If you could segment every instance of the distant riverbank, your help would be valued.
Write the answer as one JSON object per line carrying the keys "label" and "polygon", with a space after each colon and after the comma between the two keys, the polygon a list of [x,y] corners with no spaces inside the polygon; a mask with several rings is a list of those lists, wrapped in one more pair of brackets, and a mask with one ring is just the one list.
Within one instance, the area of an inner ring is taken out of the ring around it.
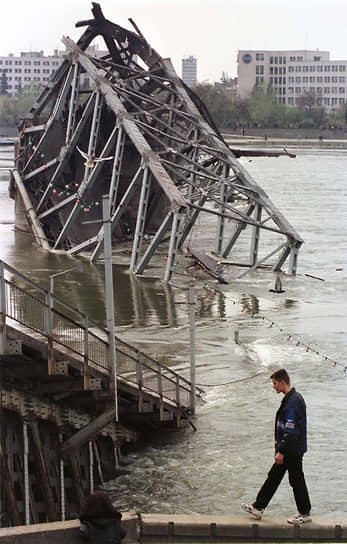
{"label": "distant riverbank", "polygon": [[246,128],[237,132],[234,130],[221,130],[222,135],[229,144],[234,144],[240,146],[250,145],[272,146],[278,146],[282,147],[286,145],[301,147],[319,146],[325,148],[329,147],[340,148],[347,148],[347,132],[339,129],[327,129],[323,130],[315,129],[281,129],[273,128],[269,129],[259,128]]}

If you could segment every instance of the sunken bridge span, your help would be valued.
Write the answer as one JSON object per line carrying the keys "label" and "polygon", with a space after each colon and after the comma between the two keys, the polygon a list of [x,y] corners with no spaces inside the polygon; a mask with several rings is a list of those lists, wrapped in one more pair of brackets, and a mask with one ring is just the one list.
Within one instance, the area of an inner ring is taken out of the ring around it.
{"label": "sunken bridge span", "polygon": [[[206,249],[225,259],[238,248],[240,239],[246,239],[247,252],[243,264],[253,270],[266,260],[276,272],[287,262],[290,274],[296,273],[298,251],[304,241],[238,159],[248,152],[228,147],[215,125],[206,108],[197,96],[177,75],[169,59],[163,59],[149,44],[133,21],[134,31],[128,30],[105,19],[99,4],[93,3],[93,19],[78,22],[76,26],[86,27],[76,44],[65,36],[66,58],[21,123],[19,142],[16,152],[16,166],[12,173],[11,194],[16,200],[17,228],[30,228],[38,245],[46,249],[63,250],[72,255],[87,252],[93,262],[102,254],[104,242],[104,226],[102,221],[101,198],[106,194],[110,200],[112,239],[113,246],[126,245],[131,248],[130,271],[143,275],[159,247],[167,254],[164,278],[168,282],[173,275],[178,252],[183,249],[194,226],[208,215],[214,218],[215,231],[213,247]],[[87,52],[95,37],[103,37],[107,52],[100,58]],[[268,253],[260,255],[262,234],[268,240],[266,246]]]}

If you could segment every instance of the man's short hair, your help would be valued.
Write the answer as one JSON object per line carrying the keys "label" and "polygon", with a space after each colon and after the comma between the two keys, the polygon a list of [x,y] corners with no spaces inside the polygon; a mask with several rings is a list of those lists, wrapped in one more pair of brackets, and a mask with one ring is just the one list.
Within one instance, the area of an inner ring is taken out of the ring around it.
{"label": "man's short hair", "polygon": [[283,368],[274,372],[270,377],[270,379],[274,379],[278,381],[283,381],[287,384],[290,385],[290,378],[288,372]]}

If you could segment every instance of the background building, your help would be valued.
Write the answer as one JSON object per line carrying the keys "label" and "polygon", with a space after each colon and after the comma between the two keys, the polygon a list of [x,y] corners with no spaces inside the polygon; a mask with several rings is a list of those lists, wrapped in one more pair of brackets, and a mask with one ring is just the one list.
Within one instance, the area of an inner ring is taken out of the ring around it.
{"label": "background building", "polygon": [[63,58],[59,52],[55,50],[53,56],[45,57],[43,51],[35,52],[21,52],[20,56],[16,56],[12,54],[6,56],[0,56],[0,79],[5,77],[7,81],[7,92],[11,95],[16,94],[18,90],[23,89],[26,85],[35,84],[47,84],[52,74],[63,62]]}
{"label": "background building", "polygon": [[271,84],[279,102],[291,106],[297,106],[304,100],[311,100],[313,105],[323,106],[330,111],[337,109],[347,103],[347,60],[339,61],[330,61],[330,51],[308,50],[269,51],[259,50],[241,50],[237,53],[239,96],[242,100],[250,96],[255,85],[263,86],[265,89]]}
{"label": "background building", "polygon": [[194,56],[190,56],[182,59],[182,78],[183,82],[188,86],[191,87],[197,84],[197,60]]}
{"label": "background building", "polygon": [[[14,95],[21,89],[28,85],[46,85],[51,76],[64,60],[65,51],[54,50],[53,56],[45,56],[43,51],[42,51],[21,52],[19,57],[12,54],[5,56],[0,56],[0,83],[5,74],[7,82],[7,94]],[[93,56],[100,57],[107,52],[99,50],[94,46],[89,46],[86,52]],[[86,77],[85,86],[90,82]]]}

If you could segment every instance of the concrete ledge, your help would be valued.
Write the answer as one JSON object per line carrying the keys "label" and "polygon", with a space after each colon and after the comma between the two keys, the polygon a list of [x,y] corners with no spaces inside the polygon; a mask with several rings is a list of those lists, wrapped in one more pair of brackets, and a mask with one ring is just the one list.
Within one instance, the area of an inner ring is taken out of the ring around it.
{"label": "concrete ledge", "polygon": [[[26,525],[28,526],[19,526],[4,528],[0,529],[0,544],[47,544],[49,541],[49,544],[81,544],[81,539],[79,535],[80,520],[69,520],[71,521]],[[122,522],[127,532],[127,537],[121,542],[125,544],[136,543],[138,540],[138,518],[136,512],[124,512]]]}
{"label": "concrete ledge", "polygon": [[313,522],[298,526],[288,524],[286,518],[274,518],[265,516],[261,521],[245,516],[223,516],[203,515],[199,516],[154,514],[143,514],[139,517],[141,522],[140,543],[151,543],[198,542],[264,542],[297,542],[301,541],[306,542],[347,542],[347,518],[340,520],[336,520],[321,518],[316,518]]}
{"label": "concrete ledge", "polygon": [[[133,512],[124,512],[123,517],[123,522],[127,532],[127,537],[121,544],[148,543],[154,544],[193,543],[260,542],[347,542],[347,517],[339,519],[314,518],[312,523],[296,526],[288,524],[285,518],[274,518],[267,516],[258,521],[246,515],[234,516],[200,515],[139,514]],[[81,544],[79,533],[80,520],[40,524],[13,527],[0,529],[0,544],[56,544]]]}

